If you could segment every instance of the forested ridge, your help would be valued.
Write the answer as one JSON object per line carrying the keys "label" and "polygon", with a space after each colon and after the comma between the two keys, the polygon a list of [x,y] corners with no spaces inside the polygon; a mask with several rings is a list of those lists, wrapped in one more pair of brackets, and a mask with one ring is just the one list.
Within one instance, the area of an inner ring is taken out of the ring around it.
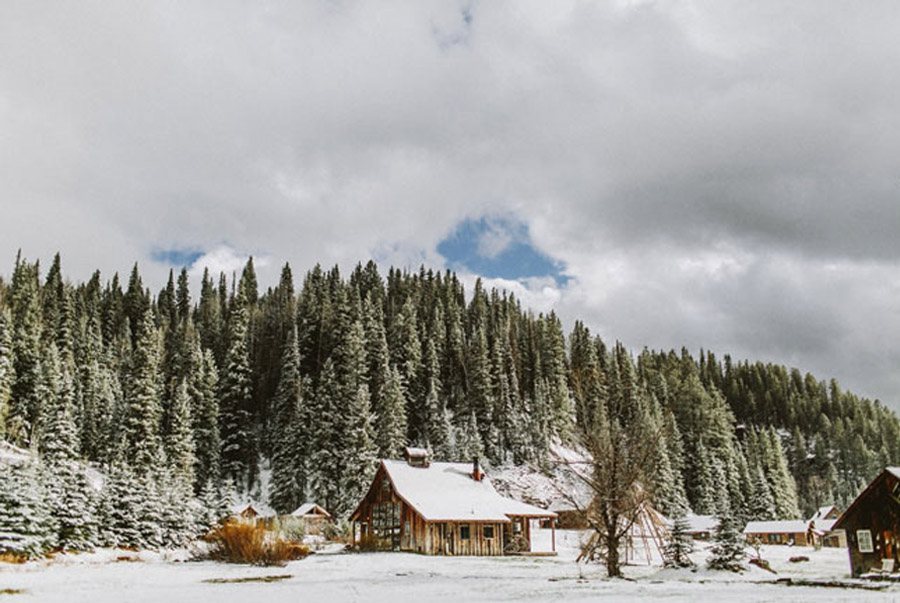
{"label": "forested ridge", "polygon": [[[468,460],[477,456],[492,466],[527,463],[546,469],[553,464],[552,443],[572,444],[592,422],[599,406],[618,409],[662,442],[648,486],[663,513],[714,513],[726,506],[742,520],[798,517],[827,502],[845,505],[884,465],[900,463],[900,421],[886,406],[842,390],[839,385],[784,366],[720,358],[709,352],[627,350],[619,343],[603,341],[578,321],[567,336],[556,314],[533,314],[510,294],[477,286],[468,294],[452,272],[390,270],[383,276],[372,261],[347,274],[317,266],[304,275],[298,291],[287,264],[277,285],[261,292],[251,258],[239,275],[203,275],[195,301],[186,269],[174,274],[156,295],[145,287],[136,264],[126,281],[96,273],[85,283],[65,280],[58,255],[48,269],[18,256],[10,280],[0,280],[0,437],[39,454],[40,463],[0,466],[0,531],[20,536],[0,543],[0,548],[31,551],[52,546],[77,549],[103,544],[158,546],[183,542],[214,518],[232,491],[258,495],[261,465],[271,467],[270,502],[278,511],[289,511],[305,500],[315,500],[339,515],[347,515],[366,488],[378,457],[397,457],[405,444],[429,447],[437,459]],[[99,494],[85,482],[83,463],[99,468],[108,478]]]}

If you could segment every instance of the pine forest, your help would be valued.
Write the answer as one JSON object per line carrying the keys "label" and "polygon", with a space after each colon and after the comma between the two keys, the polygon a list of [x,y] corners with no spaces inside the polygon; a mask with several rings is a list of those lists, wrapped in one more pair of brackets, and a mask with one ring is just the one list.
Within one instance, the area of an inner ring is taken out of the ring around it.
{"label": "pine forest", "polygon": [[[0,464],[0,548],[33,555],[50,548],[85,550],[97,546],[163,547],[184,544],[214,522],[235,495],[264,496],[278,512],[288,512],[306,500],[315,500],[337,516],[346,518],[366,488],[379,458],[398,457],[405,445],[427,447],[436,459],[467,461],[477,457],[490,467],[526,464],[549,471],[555,445],[574,445],[579,432],[590,428],[599,408],[628,409],[625,427],[659,439],[650,485],[656,507],[668,515],[730,513],[742,520],[795,518],[831,502],[845,507],[883,466],[900,463],[900,420],[887,406],[843,390],[838,383],[783,366],[717,356],[710,352],[629,350],[620,343],[601,339],[578,321],[568,330],[554,313],[536,315],[508,293],[476,286],[467,292],[453,272],[387,270],[383,275],[372,261],[346,274],[316,266],[295,283],[291,268],[285,264],[278,285],[261,292],[251,258],[239,275],[203,273],[195,300],[187,270],[171,273],[165,288],[153,294],[145,285],[136,264],[127,279],[95,273],[86,283],[67,280],[58,255],[47,268],[19,256],[9,279],[0,280],[0,438],[32,452],[37,461],[18,465]],[[101,491],[90,486],[94,473],[106,481]]]}

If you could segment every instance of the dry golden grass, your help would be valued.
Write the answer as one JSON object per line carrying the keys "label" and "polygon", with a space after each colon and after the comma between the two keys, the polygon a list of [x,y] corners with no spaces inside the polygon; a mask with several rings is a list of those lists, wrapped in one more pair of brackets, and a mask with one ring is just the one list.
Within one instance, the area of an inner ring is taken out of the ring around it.
{"label": "dry golden grass", "polygon": [[206,537],[210,545],[210,557],[215,560],[233,563],[241,563],[266,566],[275,565],[283,565],[289,561],[304,558],[309,554],[309,548],[302,544],[283,539],[266,530],[263,525],[236,521],[232,521],[219,526]]}
{"label": "dry golden grass", "polygon": [[28,561],[28,557],[24,555],[11,553],[0,553],[0,563],[20,564],[24,563]]}
{"label": "dry golden grass", "polygon": [[370,535],[366,535],[357,541],[357,549],[362,552],[367,552],[386,551],[391,549],[390,543],[386,542],[384,539],[380,539]]}

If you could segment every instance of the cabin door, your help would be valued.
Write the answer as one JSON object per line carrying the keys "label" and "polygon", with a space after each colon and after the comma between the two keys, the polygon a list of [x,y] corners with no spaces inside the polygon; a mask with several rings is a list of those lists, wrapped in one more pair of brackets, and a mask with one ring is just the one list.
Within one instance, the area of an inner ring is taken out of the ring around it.
{"label": "cabin door", "polygon": [[893,532],[888,530],[883,531],[884,552],[883,559],[894,559],[894,548],[895,544],[893,538]]}

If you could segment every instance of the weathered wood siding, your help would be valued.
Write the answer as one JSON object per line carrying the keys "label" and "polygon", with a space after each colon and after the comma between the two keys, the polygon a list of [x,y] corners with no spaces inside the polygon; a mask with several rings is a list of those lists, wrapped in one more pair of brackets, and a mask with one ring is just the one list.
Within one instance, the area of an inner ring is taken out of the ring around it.
{"label": "weathered wood siding", "polygon": [[[900,486],[896,477],[886,471],[872,484],[848,510],[842,526],[845,530],[852,574],[854,578],[873,569],[882,567],[882,559],[895,559],[895,567],[900,565],[900,505],[893,491]],[[859,550],[858,530],[868,530],[871,534],[873,549],[869,554]]]}
{"label": "weathered wood siding", "polygon": [[[531,528],[528,518],[519,517],[507,522],[450,521],[443,522],[427,521],[395,492],[383,465],[377,472],[372,485],[357,510],[353,520],[360,525],[360,538],[367,543],[374,543],[379,550],[400,550],[432,555],[465,556],[503,556],[507,544],[516,535],[522,535],[530,544]],[[468,538],[463,538],[464,527],[468,527]],[[531,547],[526,545],[525,552]]]}
{"label": "weathered wood siding", "polygon": [[[424,552],[436,555],[461,556],[495,556],[503,554],[504,546],[504,538],[503,523],[485,522],[430,522],[425,525],[427,542]],[[463,537],[467,527],[468,538]],[[493,534],[485,535],[492,530]]]}
{"label": "weathered wood siding", "polygon": [[747,534],[746,538],[749,543],[752,539],[757,538],[764,544],[781,545],[793,544],[797,546],[805,546],[809,544],[807,532],[787,533],[782,533],[759,533]]}

